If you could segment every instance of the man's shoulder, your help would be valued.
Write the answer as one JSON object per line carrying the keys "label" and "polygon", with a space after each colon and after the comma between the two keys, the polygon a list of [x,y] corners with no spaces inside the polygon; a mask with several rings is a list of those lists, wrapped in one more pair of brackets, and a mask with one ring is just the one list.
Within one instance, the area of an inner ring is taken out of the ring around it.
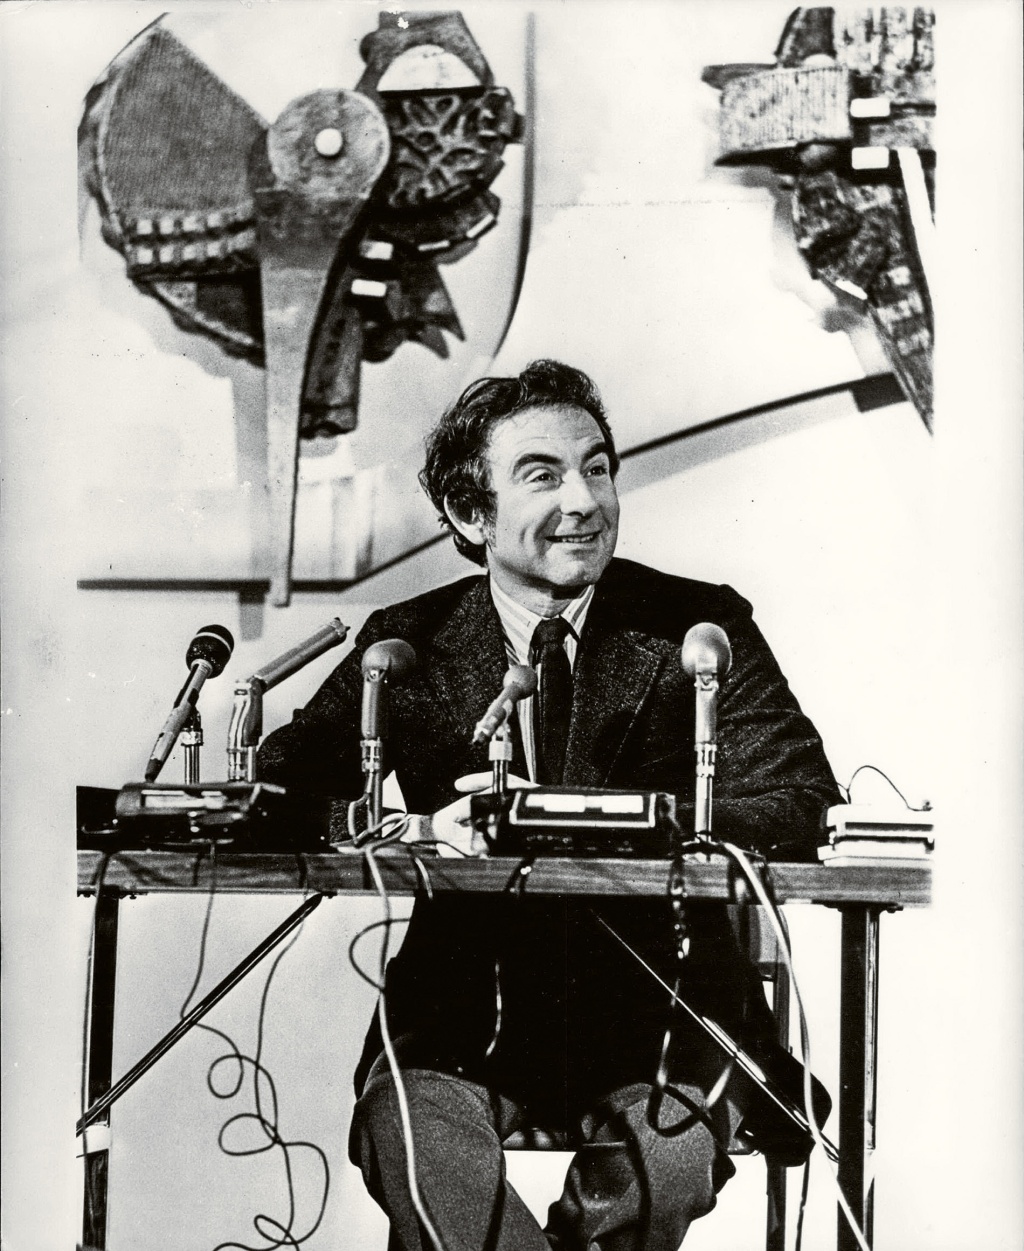
{"label": "man's shoulder", "polygon": [[625,558],[614,558],[602,578],[599,588],[606,610],[621,620],[623,625],[666,638],[682,637],[691,626],[701,621],[711,621],[724,626],[738,618],[751,616],[751,604],[731,587],[667,573]]}
{"label": "man's shoulder", "polygon": [[379,624],[400,637],[420,636],[433,634],[457,612],[472,608],[478,603],[483,606],[488,601],[486,577],[476,573],[381,609],[377,617]]}

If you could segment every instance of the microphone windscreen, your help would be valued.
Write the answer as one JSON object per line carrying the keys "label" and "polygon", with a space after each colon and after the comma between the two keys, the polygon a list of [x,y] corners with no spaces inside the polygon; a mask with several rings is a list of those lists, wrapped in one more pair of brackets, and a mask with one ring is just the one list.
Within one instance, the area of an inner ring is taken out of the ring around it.
{"label": "microphone windscreen", "polygon": [[533,667],[524,665],[512,665],[506,673],[503,682],[503,689],[513,700],[518,701],[535,694],[538,684],[536,671]]}
{"label": "microphone windscreen", "polygon": [[364,675],[374,670],[385,670],[391,680],[400,680],[413,670],[417,662],[415,650],[409,643],[401,639],[388,639],[372,644],[364,653],[362,660],[362,671]]}
{"label": "microphone windscreen", "polygon": [[186,653],[186,664],[190,668],[198,661],[203,660],[211,666],[211,677],[219,676],[225,667],[232,654],[234,646],[233,636],[224,626],[215,624],[202,627],[193,638]]}
{"label": "microphone windscreen", "polygon": [[724,630],[716,624],[705,622],[694,625],[685,635],[681,651],[681,660],[684,671],[692,678],[700,674],[713,674],[720,678],[728,674],[732,661],[731,646]]}

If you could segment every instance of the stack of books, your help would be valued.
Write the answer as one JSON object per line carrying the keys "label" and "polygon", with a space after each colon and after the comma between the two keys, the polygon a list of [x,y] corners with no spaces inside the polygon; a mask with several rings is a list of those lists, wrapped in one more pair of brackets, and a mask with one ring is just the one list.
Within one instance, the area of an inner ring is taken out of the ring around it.
{"label": "stack of books", "polygon": [[830,808],[826,815],[828,843],[818,848],[819,859],[824,863],[837,866],[871,863],[875,864],[900,863],[929,857],[934,847],[932,811],[882,805],[837,805]]}

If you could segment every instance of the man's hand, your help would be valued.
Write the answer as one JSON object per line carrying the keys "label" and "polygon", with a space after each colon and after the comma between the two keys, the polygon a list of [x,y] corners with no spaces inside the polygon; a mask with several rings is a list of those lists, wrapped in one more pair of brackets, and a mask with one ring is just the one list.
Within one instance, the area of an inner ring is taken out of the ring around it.
{"label": "man's hand", "polygon": [[[460,798],[434,814],[430,821],[430,831],[421,833],[419,837],[438,841],[438,855],[481,855],[487,851],[481,838],[473,833],[470,818],[471,795],[490,789],[492,778],[490,771],[465,775],[456,780],[455,788],[460,794]],[[507,787],[512,790],[532,787],[537,784],[510,774]]]}

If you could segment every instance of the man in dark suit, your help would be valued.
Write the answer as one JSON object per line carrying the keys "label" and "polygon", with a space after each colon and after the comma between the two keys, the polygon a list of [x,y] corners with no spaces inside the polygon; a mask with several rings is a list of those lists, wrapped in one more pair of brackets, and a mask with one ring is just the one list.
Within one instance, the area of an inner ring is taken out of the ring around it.
{"label": "man in dark suit", "polygon": [[[362,651],[382,638],[405,638],[417,652],[417,670],[392,692],[387,754],[410,811],[432,813],[454,803],[460,779],[487,769],[486,747],[472,745],[473,728],[499,690],[510,662],[537,666],[540,692],[519,705],[512,770],[523,779],[574,786],[664,791],[676,796],[681,826],[693,825],[695,690],[680,666],[679,647],[690,626],[708,620],[727,631],[734,657],[719,698],[715,833],[755,851],[791,859],[814,856],[822,810],[839,798],[818,736],[801,711],[751,615],[750,605],[728,587],[694,582],[613,558],[618,526],[617,453],[599,395],[588,377],[557,362],[538,361],[516,378],[483,379],[469,388],[433,431],[421,480],[461,552],[487,571],[371,615],[351,652],[292,723],[268,737],[259,754],[262,778],[351,800],[361,793],[359,726]],[[391,1221],[394,1241],[411,1251],[439,1241],[445,1250],[675,1251],[692,1220],[710,1210],[732,1167],[724,1149],[744,1111],[741,1098],[707,1099],[724,1063],[696,1032],[677,1022],[667,1052],[662,1047],[678,956],[668,899],[586,899],[517,897],[441,896],[417,900],[403,948],[387,969],[386,1005],[411,1111],[418,1185],[434,1231],[426,1230],[412,1203],[393,1083],[375,1019],[357,1073],[352,1155]],[[720,905],[690,903],[685,912],[691,940],[681,982],[686,1000],[760,1055],[770,1055],[770,1019],[755,973],[738,953]],[[593,1143],[616,1144],[579,1150],[543,1232],[505,1179],[501,1139],[526,1124],[572,1131]]]}

